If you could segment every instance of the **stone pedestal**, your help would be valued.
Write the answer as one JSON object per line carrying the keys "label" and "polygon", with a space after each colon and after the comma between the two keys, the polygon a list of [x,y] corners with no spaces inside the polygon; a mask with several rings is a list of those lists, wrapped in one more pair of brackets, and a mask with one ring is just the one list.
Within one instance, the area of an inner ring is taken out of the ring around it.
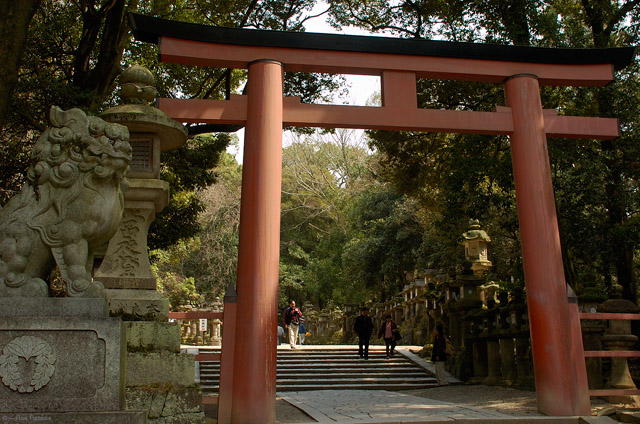
{"label": "stone pedestal", "polygon": [[515,341],[516,357],[516,368],[518,385],[522,387],[533,387],[535,383],[532,373],[530,350],[530,339],[527,337],[516,337]]}
{"label": "stone pedestal", "polygon": [[516,377],[515,345],[514,339],[510,337],[504,337],[500,339],[500,353],[502,374],[503,382],[508,385],[514,384]]}
{"label": "stone pedestal", "polygon": [[[581,322],[584,351],[599,351],[603,350],[602,345],[602,339],[605,328],[603,321],[597,320],[584,320]],[[586,366],[589,389],[603,389],[603,383],[602,358],[586,358]]]}
{"label": "stone pedestal", "polygon": [[0,380],[0,414],[4,421],[43,421],[59,423],[146,423],[146,414],[136,411],[124,411],[125,367],[125,340],[123,322],[118,318],[108,318],[104,298],[0,298]]}
{"label": "stone pedestal", "polygon": [[498,340],[494,338],[490,338],[487,342],[487,378],[484,380],[486,385],[494,385],[499,383],[501,379],[501,358],[500,345]]}
{"label": "stone pedestal", "polygon": [[95,278],[103,283],[105,288],[122,289],[145,289],[156,290],[156,280],[151,270],[147,249],[147,237],[149,227],[155,218],[155,213],[161,211],[168,203],[169,186],[167,182],[155,179],[140,179],[130,178],[129,187],[125,193],[125,207],[122,220],[117,232],[110,241],[102,263],[95,274]]}
{"label": "stone pedestal", "polygon": [[[607,350],[614,351],[626,351],[631,350],[639,338],[631,333],[631,322],[628,320],[609,320],[607,330],[601,342]],[[637,388],[630,374],[627,358],[611,358],[611,371],[609,379],[607,383],[607,388],[617,389],[636,390]],[[621,299],[611,299],[604,302],[598,309],[599,312],[612,313],[638,313],[639,308],[630,301]],[[620,403],[640,405],[640,396],[606,396],[606,400],[613,403]]]}
{"label": "stone pedestal", "polygon": [[195,364],[193,355],[180,352],[180,323],[168,323],[168,300],[155,290],[105,289],[110,315],[123,317],[127,331],[126,350],[126,405],[128,409],[143,409],[147,411],[148,422],[155,424],[173,423],[204,424],[205,418],[201,409],[202,401],[202,392],[195,380]]}
{"label": "stone pedestal", "polygon": [[211,340],[211,344],[214,346],[221,346],[222,341],[221,332],[222,321],[219,319],[214,319],[213,322],[213,332]]}
{"label": "stone pedestal", "polygon": [[487,344],[485,340],[476,339],[473,343],[473,354],[474,380],[478,381],[482,381],[484,377],[488,377],[488,367],[487,348]]}

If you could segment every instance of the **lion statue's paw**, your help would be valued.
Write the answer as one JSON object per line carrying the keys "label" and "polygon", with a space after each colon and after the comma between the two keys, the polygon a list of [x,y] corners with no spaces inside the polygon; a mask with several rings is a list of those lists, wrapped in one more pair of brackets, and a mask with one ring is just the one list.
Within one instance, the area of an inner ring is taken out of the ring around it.
{"label": "lion statue's paw", "polygon": [[84,297],[91,298],[100,298],[104,297],[104,287],[103,283],[97,280],[93,280],[92,284],[89,285],[89,286],[82,296]]}
{"label": "lion statue's paw", "polygon": [[5,277],[5,281],[10,281],[13,283],[19,283],[18,285],[13,287],[9,284],[4,285],[0,284],[0,297],[48,297],[48,285],[42,278],[33,278],[25,274],[18,274],[10,273]]}

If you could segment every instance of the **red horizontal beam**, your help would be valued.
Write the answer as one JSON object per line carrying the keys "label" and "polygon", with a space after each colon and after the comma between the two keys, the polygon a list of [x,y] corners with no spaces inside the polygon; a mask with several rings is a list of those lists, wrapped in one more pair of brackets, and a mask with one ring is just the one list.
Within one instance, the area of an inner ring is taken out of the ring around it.
{"label": "red horizontal beam", "polygon": [[608,64],[584,65],[566,65],[497,61],[473,59],[403,55],[375,53],[269,47],[245,46],[186,40],[169,37],[161,37],[159,44],[160,48],[160,59],[164,62],[213,67],[232,68],[248,68],[248,64],[258,59],[270,59],[282,62],[285,71],[330,73],[339,74],[382,75],[382,71],[406,71],[415,72],[418,78],[478,81],[501,83],[510,76],[526,73],[537,75],[540,85],[593,86],[602,86],[613,80],[613,67]]}
{"label": "red horizontal beam", "polygon": [[221,353],[200,353],[195,355],[195,360],[201,362],[209,362],[220,361],[221,355]]}
{"label": "red horizontal beam", "polygon": [[640,314],[626,313],[580,313],[579,315],[580,319],[591,320],[640,320]]}
{"label": "red horizontal beam", "polygon": [[205,405],[217,405],[218,403],[218,396],[213,396],[203,395],[202,400],[202,404]]}
{"label": "red horizontal beam", "polygon": [[380,130],[395,130],[437,132],[468,133],[499,135],[506,135],[514,131],[510,113],[464,111],[429,109],[330,105],[305,104],[288,97],[284,105],[284,125],[301,127],[348,128],[356,128]]}
{"label": "red horizontal beam", "polygon": [[583,138],[604,139],[614,139],[620,137],[620,132],[618,120],[614,118],[580,117],[572,116],[545,116],[545,131],[549,137]]}
{"label": "red horizontal beam", "polygon": [[640,357],[640,351],[584,351],[585,357],[600,358],[605,358],[609,357],[616,358],[621,358]]}
{"label": "red horizontal beam", "polygon": [[[422,109],[415,107],[378,107],[302,104],[297,97],[285,97],[283,116],[285,126],[309,127],[350,128],[436,132],[471,133],[495,135],[507,135],[514,131],[510,107],[498,107],[495,112],[456,111],[452,110]],[[230,100],[177,99],[160,98],[157,106],[174,119],[180,122],[214,123],[244,125],[246,121],[247,96],[232,95]],[[619,135],[618,122],[612,118],[599,118],[559,116],[553,111],[546,111],[545,116],[545,128],[551,136],[603,139],[613,139]]]}
{"label": "red horizontal beam", "polygon": [[185,319],[189,320],[202,319],[223,319],[223,313],[219,312],[193,311],[195,312],[169,312],[169,319]]}
{"label": "red horizontal beam", "polygon": [[598,390],[589,390],[589,394],[591,397],[610,396],[627,396],[640,395],[640,390],[635,389],[600,389]]}

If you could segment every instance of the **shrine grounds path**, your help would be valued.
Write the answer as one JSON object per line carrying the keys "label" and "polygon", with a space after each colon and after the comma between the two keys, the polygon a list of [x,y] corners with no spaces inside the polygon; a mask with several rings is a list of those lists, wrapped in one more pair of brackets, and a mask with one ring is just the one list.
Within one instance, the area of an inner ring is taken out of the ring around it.
{"label": "shrine grounds path", "polygon": [[[592,399],[592,417],[546,417],[538,412],[535,392],[496,386],[472,385],[464,384],[451,377],[449,380],[451,385],[424,389],[401,391],[369,390],[326,390],[290,392],[277,392],[276,415],[277,423],[284,424],[304,423],[365,424],[399,424],[403,423],[456,424],[533,424],[537,423],[552,424],[614,424],[618,421],[606,416],[595,416],[607,411],[611,414],[625,409],[624,405],[611,405],[599,399]],[[422,349],[418,346],[406,346],[397,348],[399,353],[410,358],[428,370],[433,370],[433,365],[412,353]],[[207,424],[216,422],[215,419],[208,419]],[[640,422],[640,418],[627,422]],[[288,349],[288,346],[282,346],[278,349]]]}

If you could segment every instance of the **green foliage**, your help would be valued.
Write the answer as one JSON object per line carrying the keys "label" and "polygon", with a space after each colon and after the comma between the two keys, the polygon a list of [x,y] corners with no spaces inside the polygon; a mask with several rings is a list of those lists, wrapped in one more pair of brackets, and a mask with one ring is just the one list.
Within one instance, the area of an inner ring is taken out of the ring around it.
{"label": "green foliage", "polygon": [[[216,171],[217,177],[215,183],[195,195],[191,192],[185,192],[194,197],[202,207],[196,226],[202,229],[198,235],[189,238],[181,237],[179,241],[163,249],[153,250],[151,254],[155,274],[163,286],[176,291],[173,287],[187,285],[173,297],[191,301],[213,300],[217,297],[223,297],[228,286],[235,283],[236,278],[240,201],[241,168],[230,154],[223,153]],[[180,293],[191,291],[191,283],[201,297],[193,299]]]}
{"label": "green foliage", "polygon": [[403,286],[405,271],[413,269],[424,229],[417,216],[416,203],[394,192],[393,188],[375,178],[378,157],[367,150],[362,139],[355,138],[353,133],[344,130],[323,136],[301,137],[284,150],[283,169],[283,197],[280,294],[282,301],[292,297],[302,304],[305,299],[323,308],[331,299],[339,304],[364,302],[370,299],[387,299]]}
{"label": "green foliage", "polygon": [[195,236],[201,228],[197,215],[204,210],[204,205],[196,194],[196,190],[202,190],[215,182],[215,174],[213,170],[231,140],[230,135],[223,133],[217,134],[205,134],[189,139],[187,144],[175,150],[163,153],[161,157],[162,164],[161,179],[169,182],[172,194],[169,204],[150,226],[148,241],[151,249],[168,247],[180,240]]}
{"label": "green foliage", "polygon": [[156,250],[152,251],[150,255],[152,262],[152,270],[157,279],[158,290],[166,296],[169,300],[172,310],[178,310],[179,307],[185,305],[199,305],[202,300],[202,296],[197,291],[194,277],[185,277],[183,272],[184,262],[193,254],[193,248],[198,244],[181,242],[175,245],[168,251]]}

